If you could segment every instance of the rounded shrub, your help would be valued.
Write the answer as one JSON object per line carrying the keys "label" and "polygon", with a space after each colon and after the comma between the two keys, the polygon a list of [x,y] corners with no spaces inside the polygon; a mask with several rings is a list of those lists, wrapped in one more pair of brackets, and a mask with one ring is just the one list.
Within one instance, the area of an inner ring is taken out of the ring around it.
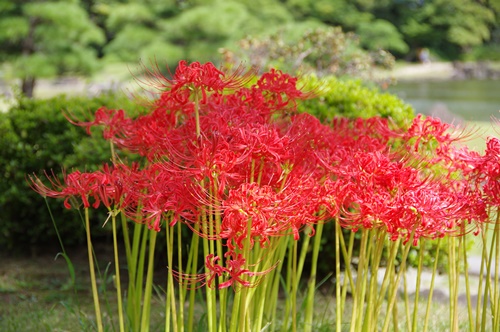
{"label": "rounded shrub", "polygon": [[[54,98],[41,100],[20,99],[16,105],[12,107],[0,117],[0,205],[2,209],[0,216],[0,249],[14,252],[19,251],[33,251],[43,246],[57,243],[54,225],[46,204],[39,194],[32,190],[27,180],[28,176],[32,174],[43,175],[42,172],[53,170],[55,174],[61,173],[61,168],[69,170],[73,168],[84,170],[93,170],[110,159],[109,147],[104,140],[91,137],[86,134],[85,130],[70,123],[63,114],[68,113],[79,119],[85,119],[99,107],[120,108],[132,112],[138,112],[140,107],[124,95],[105,94],[94,98],[58,96]],[[49,200],[48,204],[53,214],[58,216],[55,221],[66,245],[76,245],[84,240],[83,226],[77,214],[64,208],[62,202]]]}
{"label": "rounded shrub", "polygon": [[299,105],[298,109],[303,112],[307,112],[314,115],[323,121],[328,121],[335,117],[362,118],[368,118],[376,116],[380,116],[386,118],[390,118],[399,126],[403,126],[409,122],[414,116],[414,108],[393,94],[381,92],[374,88],[370,88],[365,85],[359,80],[346,80],[331,76],[319,78],[313,76],[304,78],[305,89],[310,89],[316,93],[316,97],[305,101]]}

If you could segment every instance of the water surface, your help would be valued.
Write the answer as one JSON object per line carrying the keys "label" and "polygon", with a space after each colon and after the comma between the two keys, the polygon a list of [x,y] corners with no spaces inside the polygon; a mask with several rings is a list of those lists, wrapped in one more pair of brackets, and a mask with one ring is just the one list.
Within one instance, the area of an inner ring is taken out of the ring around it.
{"label": "water surface", "polygon": [[490,121],[492,117],[500,118],[500,80],[458,80],[454,81],[400,81],[396,85],[389,88],[389,92],[397,95],[415,108],[416,112],[440,117],[444,121],[462,120],[473,121]]}

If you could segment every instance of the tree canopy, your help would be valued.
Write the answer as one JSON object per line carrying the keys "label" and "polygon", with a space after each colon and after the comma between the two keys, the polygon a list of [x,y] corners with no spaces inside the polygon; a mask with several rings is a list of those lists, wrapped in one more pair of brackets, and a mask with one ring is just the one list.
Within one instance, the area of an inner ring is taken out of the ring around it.
{"label": "tree canopy", "polygon": [[96,68],[98,58],[136,63],[140,61],[155,61],[173,66],[181,59],[220,62],[220,49],[237,49],[244,39],[263,40],[280,31],[288,31],[281,37],[285,43],[292,43],[306,32],[319,28],[340,28],[343,32],[356,34],[360,46],[368,51],[386,50],[400,58],[411,59],[420,48],[429,48],[433,55],[452,60],[460,59],[480,47],[495,48],[500,41],[500,1],[493,0],[296,0],[24,0],[0,0],[0,62],[7,63],[14,76],[22,79],[24,92],[28,94],[32,91],[36,78],[71,73],[88,73]]}
{"label": "tree canopy", "polygon": [[0,42],[2,46],[0,50],[0,61],[8,61],[15,76],[22,80],[22,90],[28,97],[32,95],[36,78],[54,76],[69,72],[89,73],[97,66],[96,47],[105,41],[103,32],[91,19],[88,14],[80,5],[78,1],[67,0],[53,1],[16,1],[0,0]]}

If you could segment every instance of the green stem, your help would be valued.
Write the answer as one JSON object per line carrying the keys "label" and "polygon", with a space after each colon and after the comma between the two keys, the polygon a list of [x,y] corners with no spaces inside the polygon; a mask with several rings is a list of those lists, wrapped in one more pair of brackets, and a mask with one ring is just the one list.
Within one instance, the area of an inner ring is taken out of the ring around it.
{"label": "green stem", "polygon": [[400,238],[395,241],[390,241],[390,251],[384,277],[377,301],[377,306],[375,312],[375,317],[379,317],[380,310],[385,299],[386,293],[392,276],[392,272],[394,269],[394,264],[396,257],[398,251],[400,246]]}
{"label": "green stem", "polygon": [[287,259],[287,269],[285,275],[286,279],[285,280],[285,293],[286,299],[285,308],[282,327],[281,331],[284,332],[290,330],[288,329],[292,301],[290,299],[292,291],[292,284],[293,272],[292,268],[293,260],[293,243],[289,243],[287,249],[288,254]]}
{"label": "green stem", "polygon": [[460,239],[460,241],[464,242],[462,244],[463,256],[465,279],[466,289],[467,307],[468,313],[469,331],[473,331],[474,324],[473,321],[473,315],[471,299],[470,288],[469,270],[468,265],[467,252],[467,248],[465,238],[466,240],[466,235],[463,235]]}
{"label": "green stem", "polygon": [[45,202],[51,219],[54,227],[55,232],[62,250],[63,254],[67,257],[67,254],[61,237],[56,223],[51,210],[47,199],[46,196],[43,196]]}
{"label": "green stem", "polygon": [[138,223],[134,223],[134,227],[132,245],[130,256],[128,256],[128,262],[129,280],[127,300],[127,314],[132,330],[138,330],[140,326],[140,311],[142,299],[142,269],[139,268],[140,261],[144,261],[139,259],[141,243],[141,238],[143,227],[143,225]]}
{"label": "green stem", "polygon": [[277,246],[276,255],[278,265],[275,269],[271,279],[271,290],[269,293],[270,296],[265,300],[266,312],[269,313],[271,318],[270,321],[273,326],[271,326],[271,331],[275,331],[275,324],[276,322],[278,298],[280,286],[280,282],[282,277],[281,272],[283,268],[284,258],[286,255],[288,244],[290,237],[286,236],[284,237],[278,237],[276,241],[278,242]]}
{"label": "green stem", "polygon": [[128,268],[130,269],[132,261],[132,253],[131,249],[129,232],[128,227],[126,216],[122,213],[120,214],[121,220],[121,224],[122,230],[125,249],[127,264]]}
{"label": "green stem", "polygon": [[292,327],[292,331],[295,332],[297,331],[297,316],[296,318],[297,310],[297,302],[296,304],[297,299],[298,283],[299,281],[297,277],[297,264],[298,246],[297,241],[293,241],[292,248],[293,246],[292,257],[292,286],[291,293]]}
{"label": "green stem", "polygon": [[483,282],[485,270],[487,262],[487,251],[486,247],[487,243],[485,231],[485,225],[484,223],[480,225],[481,229],[482,253],[481,262],[479,274],[478,289],[477,287],[478,293],[478,298],[476,304],[476,326],[475,331],[480,331],[481,319],[480,310],[482,301],[484,301],[483,297]]}
{"label": "green stem", "polygon": [[[211,207],[211,215],[213,215],[215,227],[215,234],[211,235],[216,238],[215,243],[216,247],[215,249],[219,257],[223,257],[224,253],[222,243],[222,239],[218,238],[221,232],[221,228],[222,220],[220,212],[222,207],[218,197],[218,182],[217,175],[215,175],[214,178],[212,191],[210,196],[213,198],[213,207]],[[227,329],[226,323],[227,309],[227,297],[228,289],[221,289],[218,291],[219,297],[219,331],[225,332]],[[224,276],[219,276],[219,282],[223,282]]]}
{"label": "green stem", "polygon": [[150,321],[151,306],[152,292],[153,285],[154,263],[154,259],[155,247],[157,232],[153,230],[149,230],[149,248],[148,265],[146,279],[146,284],[144,290],[144,297],[140,332],[148,332],[150,327],[149,321]]}
{"label": "green stem", "polygon": [[423,265],[423,261],[424,253],[426,252],[425,248],[426,240],[422,238],[420,240],[419,256],[418,261],[418,268],[416,284],[415,293],[414,305],[413,310],[413,314],[412,327],[411,331],[417,331],[418,324],[417,320],[418,314],[419,300],[421,280],[421,274]]}
{"label": "green stem", "polygon": [[353,300],[354,300],[351,318],[351,327],[350,332],[355,332],[358,323],[361,323],[358,319],[362,315],[358,312],[362,312],[363,308],[362,301],[362,292],[363,282],[364,276],[366,272],[364,269],[365,265],[365,255],[367,254],[368,234],[368,229],[362,229],[361,240],[359,255],[356,284],[356,292],[353,292]]}
{"label": "green stem", "polygon": [[[264,320],[265,317],[270,318],[274,313],[276,307],[275,305],[278,294],[277,289],[275,292],[275,285],[276,275],[280,273],[282,264],[284,257],[283,250],[283,243],[280,239],[285,239],[288,237],[278,237],[271,240],[272,242],[264,250],[257,245],[254,255],[255,260],[259,260],[263,263],[256,266],[259,270],[267,270],[273,268],[264,277],[260,277],[260,281],[256,275],[252,283],[258,283],[258,286],[251,289],[253,297],[250,303],[255,307],[252,323],[252,331],[261,331]],[[272,320],[266,324],[272,324]],[[276,246],[280,244],[282,246]]]}
{"label": "green stem", "polygon": [[[189,252],[189,256],[187,265],[190,270],[187,271],[188,275],[197,275],[198,263],[199,241],[199,237],[198,233],[200,228],[199,222],[197,222],[194,227],[195,227],[195,231],[194,231]],[[196,299],[195,300],[196,292],[196,288],[194,287],[190,289],[189,300],[188,323],[188,329],[187,327],[188,332],[192,332],[193,330],[194,318],[194,314]]]}
{"label": "green stem", "polygon": [[[491,291],[490,287],[491,281],[491,267],[493,255],[493,251],[494,241],[492,241],[489,253],[489,256],[484,254],[484,249],[483,252],[484,257],[488,257],[487,259],[485,280],[485,286],[483,298],[483,305],[481,323],[481,331],[486,331],[486,325],[488,308],[488,304],[492,300],[491,295]],[[485,241],[484,247],[487,246]]]}
{"label": "green stem", "polygon": [[[406,318],[406,323],[407,328],[408,328],[411,321],[410,317],[409,298],[408,294],[407,277],[406,268],[405,271],[403,273],[403,289],[404,303]],[[409,329],[409,331],[413,331],[411,330]]]}
{"label": "green stem", "polygon": [[366,302],[366,312],[364,321],[363,326],[363,331],[372,331],[376,328],[371,324],[376,324],[376,318],[375,313],[377,309],[378,280],[378,273],[382,256],[383,255],[384,241],[385,232],[379,228],[373,231],[373,240],[375,245],[375,249],[369,258],[371,258],[371,265],[370,280],[368,296]]}
{"label": "green stem", "polygon": [[[212,332],[216,331],[216,306],[214,298],[215,294],[215,290],[210,287],[207,282],[205,286],[206,295],[207,315],[208,331]],[[209,227],[207,221],[206,212],[202,212],[203,228],[202,233],[206,234],[203,238],[203,249],[205,257],[211,254],[216,254],[212,252],[211,253],[210,248],[211,248],[208,237],[208,231],[207,227]],[[205,273],[208,275],[210,272],[206,266],[205,269]]]}
{"label": "green stem", "polygon": [[90,274],[92,291],[97,324],[98,332],[103,332],[103,327],[99,299],[97,288],[97,283],[95,273],[92,245],[90,230],[89,213],[88,208],[85,208],[85,224],[87,240],[87,244]]}
{"label": "green stem", "polygon": [[492,304],[493,325],[495,328],[495,332],[500,331],[500,293],[499,289],[500,285],[500,226],[500,219],[499,208],[497,211],[497,218],[495,224],[494,234],[492,238],[492,248],[495,247],[495,270],[493,278],[494,278],[494,290],[492,298]]}
{"label": "green stem", "polygon": [[396,298],[397,292],[397,285],[399,285],[400,280],[403,273],[404,273],[407,257],[414,238],[414,231],[411,236],[407,243],[405,244],[402,258],[400,267],[394,284],[393,291],[390,297],[387,309],[387,314],[384,323],[382,331],[386,332],[389,327],[389,313],[393,310]]}
{"label": "green stem", "polygon": [[234,332],[241,331],[241,326],[239,326],[239,317],[241,298],[241,292],[236,292],[234,296],[233,302],[233,306],[230,324],[230,332]]}
{"label": "green stem", "polygon": [[457,309],[458,301],[458,279],[457,270],[456,245],[456,238],[452,236],[449,239],[448,245],[449,265],[448,273],[449,279],[449,288],[450,294],[449,298],[450,314],[450,325],[451,331],[458,331],[458,307]]}
{"label": "green stem", "polygon": [[[297,269],[296,273],[297,279],[296,277],[297,282],[300,282],[305,262],[305,260],[309,251],[309,245],[311,237],[309,232],[306,233],[302,243],[302,245],[300,251],[300,255],[298,259]],[[315,241],[313,242],[316,242],[317,231],[316,230]],[[313,275],[313,271],[311,271],[311,276]]]}
{"label": "green stem", "polygon": [[440,250],[441,242],[441,238],[437,238],[437,248],[436,250],[434,263],[432,273],[430,286],[427,303],[426,308],[426,312],[424,320],[424,324],[423,331],[426,332],[428,328],[428,325],[432,300],[435,281],[435,278],[437,271],[439,254]]}
{"label": "green stem", "polygon": [[196,136],[198,139],[201,135],[200,123],[199,106],[199,89],[195,88],[194,89],[194,94],[193,92],[194,98],[194,102],[195,120]]}
{"label": "green stem", "polygon": [[[253,317],[251,312],[249,312],[249,308],[247,300],[248,292],[248,288],[243,286],[240,291],[241,294],[239,312],[239,317],[240,331],[246,331],[248,324],[247,318]],[[248,268],[249,263],[248,260],[250,258],[251,242],[250,240],[252,227],[252,219],[250,218],[247,222],[247,236],[244,242],[243,249],[243,256],[247,259],[245,268],[249,269]]]}
{"label": "green stem", "polygon": [[[340,238],[341,248],[344,259],[345,265],[345,273],[347,276],[349,285],[346,280],[343,284],[342,295],[342,303],[346,303],[346,299],[348,286],[350,286],[351,291],[353,299],[356,295],[356,288],[355,290],[351,269],[352,256],[354,245],[355,236],[355,232],[351,231],[350,233],[349,240],[348,249],[346,249],[343,235]],[[343,314],[346,307],[345,309],[345,305],[342,309],[343,309]],[[345,279],[345,275],[344,278]]]}
{"label": "green stem", "polygon": [[[320,221],[317,225],[316,230],[313,246],[311,268],[311,272],[306,301],[306,310],[304,328],[305,332],[311,331],[313,324],[314,302],[314,298],[316,290],[316,277],[318,262],[319,253],[321,245],[322,234],[324,226],[324,222]],[[323,212],[320,212],[321,215]]]}
{"label": "green stem", "polygon": [[111,215],[112,221],[112,225],[113,245],[114,249],[115,271],[116,288],[117,296],[118,312],[120,331],[123,332],[125,331],[124,319],[123,314],[123,304],[121,290],[120,266],[119,261],[118,247],[117,234],[116,219],[116,215],[113,210]]}
{"label": "green stem", "polygon": [[336,302],[336,331],[339,332],[341,331],[342,321],[342,309],[345,304],[342,300],[341,295],[341,286],[340,279],[341,281],[340,260],[340,237],[342,231],[340,225],[336,219],[335,222],[335,256],[336,264],[335,268]]}
{"label": "green stem", "polygon": [[[179,305],[178,324],[177,332],[184,332],[184,311],[185,293],[185,289],[181,286],[179,289]],[[183,263],[182,256],[182,243],[181,224],[179,221],[176,226],[177,230],[177,242],[178,264],[178,271],[181,276],[183,274],[182,261]],[[170,220],[169,219],[165,227],[169,228]],[[173,249],[171,246],[169,249]],[[169,263],[172,264],[172,262]]]}
{"label": "green stem", "polygon": [[166,297],[166,318],[165,323],[167,332],[170,330],[170,319],[172,319],[173,330],[177,332],[179,330],[177,316],[175,297],[174,283],[173,278],[173,245],[174,232],[168,224],[165,229],[166,229],[167,262],[168,266],[167,288]]}

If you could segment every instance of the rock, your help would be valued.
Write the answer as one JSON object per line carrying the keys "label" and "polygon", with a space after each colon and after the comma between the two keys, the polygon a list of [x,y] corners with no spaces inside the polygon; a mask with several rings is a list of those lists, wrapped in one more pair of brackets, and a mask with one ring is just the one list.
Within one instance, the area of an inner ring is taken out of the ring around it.
{"label": "rock", "polygon": [[458,62],[453,62],[454,75],[453,76],[454,79],[500,79],[500,70],[492,68],[490,62],[460,62],[456,61]]}

